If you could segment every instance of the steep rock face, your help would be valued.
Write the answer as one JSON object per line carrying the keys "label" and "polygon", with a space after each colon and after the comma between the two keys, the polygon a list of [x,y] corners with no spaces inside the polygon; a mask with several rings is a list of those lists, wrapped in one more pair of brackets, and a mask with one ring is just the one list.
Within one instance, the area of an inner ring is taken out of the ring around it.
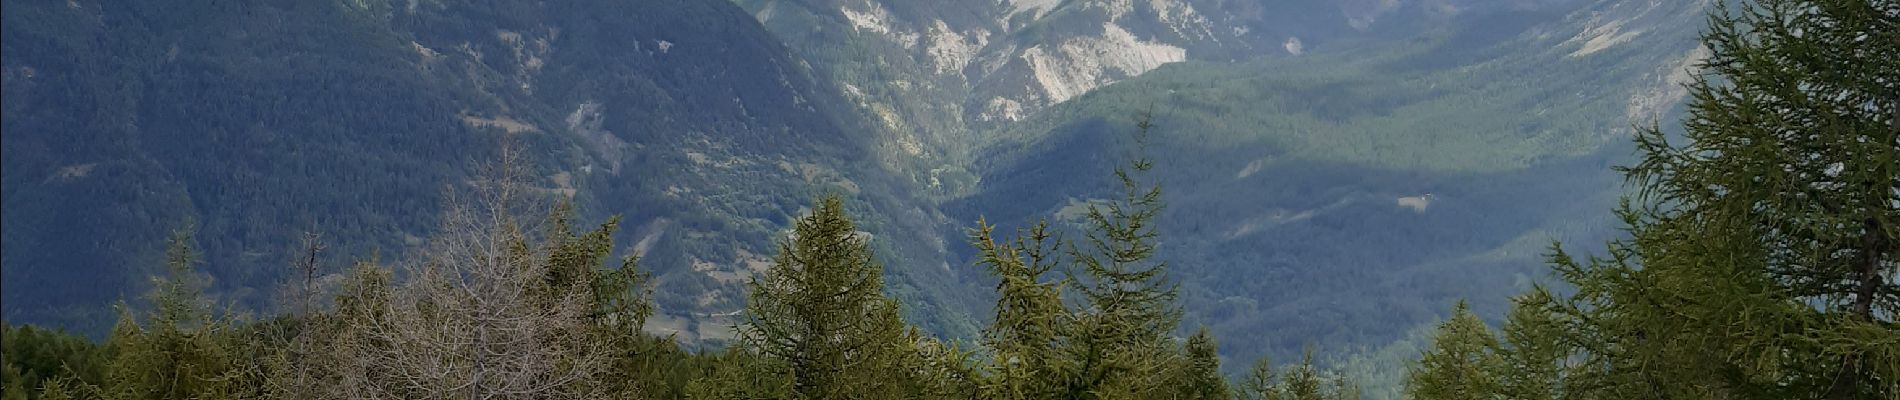
{"label": "steep rock face", "polygon": [[[504,139],[527,147],[535,185],[553,197],[570,196],[593,220],[611,213],[625,215],[620,248],[639,248],[654,274],[666,328],[693,337],[718,338],[723,316],[742,305],[742,279],[771,253],[770,241],[818,190],[844,191],[865,206],[927,222],[931,217],[869,159],[869,128],[829,78],[815,73],[742,10],[728,3],[691,0],[533,2],[319,2],[278,5],[200,1],[77,2],[5,2],[4,159],[4,308],[10,322],[52,322],[86,329],[110,322],[105,304],[141,293],[167,231],[194,225],[217,293],[242,304],[266,308],[296,234],[309,228],[327,234],[336,265],[381,252],[388,261],[431,231],[446,188],[460,187]],[[869,221],[905,243],[930,243],[929,230],[895,220]],[[938,258],[929,245],[894,244],[892,257]],[[893,271],[893,282],[910,280],[906,271]]]}

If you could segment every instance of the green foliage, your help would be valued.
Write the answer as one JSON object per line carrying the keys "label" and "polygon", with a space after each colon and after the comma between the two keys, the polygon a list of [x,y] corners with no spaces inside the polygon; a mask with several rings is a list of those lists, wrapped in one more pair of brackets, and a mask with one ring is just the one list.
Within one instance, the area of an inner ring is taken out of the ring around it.
{"label": "green foliage", "polygon": [[641,331],[654,311],[647,274],[638,267],[637,256],[629,255],[615,268],[607,267],[606,261],[613,249],[612,235],[618,228],[620,217],[612,217],[592,231],[575,233],[570,226],[574,213],[572,204],[564,201],[553,210],[547,244],[550,248],[546,281],[553,287],[568,287],[575,284],[584,285],[590,294],[589,302],[594,308],[588,316],[600,352],[612,354],[603,370],[594,378],[605,393],[626,394],[640,393],[655,396],[666,392],[678,397],[678,390],[684,383],[681,377],[652,372],[688,370],[684,355],[671,338],[652,337]]}
{"label": "green foliage", "polygon": [[1137,123],[1137,153],[1127,167],[1114,170],[1123,195],[1117,201],[1090,205],[1086,217],[1089,223],[1085,244],[1067,243],[1067,253],[1075,265],[1065,271],[1080,304],[1068,320],[1073,326],[1058,347],[1065,357],[1066,397],[1077,399],[1100,398],[1141,398],[1163,396],[1170,378],[1181,365],[1181,358],[1170,336],[1181,319],[1177,285],[1168,277],[1168,264],[1154,259],[1158,236],[1155,221],[1162,209],[1161,186],[1140,181],[1155,165],[1140,152],[1151,122],[1145,119]]}
{"label": "green foliage", "polygon": [[[846,188],[893,216],[922,208],[891,174],[864,160],[869,133],[846,100],[737,6],[719,1],[448,2],[420,8],[389,1],[230,4],[201,0],[135,1],[120,5],[11,1],[4,4],[6,71],[3,141],[5,212],[4,309],[9,321],[67,328],[96,339],[109,331],[115,299],[142,290],[167,228],[193,218],[209,284],[207,292],[243,308],[266,310],[293,254],[281,250],[310,229],[332,237],[330,254],[345,260],[414,247],[436,227],[444,187],[468,183],[470,158],[504,140],[519,140],[528,151],[529,182],[542,191],[569,191],[589,222],[622,214],[624,228],[639,234],[613,238],[623,252],[645,238],[655,303],[681,316],[725,313],[742,306],[743,281],[714,279],[690,267],[695,260],[737,266],[743,253],[768,254],[773,239],[815,190]],[[971,287],[908,283],[940,281],[940,269],[894,270],[893,284],[903,283],[932,331],[974,336],[965,314]],[[892,258],[942,260],[930,246],[932,220],[866,220],[901,241],[885,254]],[[698,295],[717,290],[729,295],[703,304]],[[692,321],[708,330],[730,320]]]}
{"label": "green foliage", "polygon": [[[70,383],[70,378],[61,377],[46,380],[43,386],[41,386],[37,393],[27,392],[28,393],[37,394],[39,399],[48,400],[72,400],[80,397],[74,394],[75,390]],[[16,393],[26,392],[22,390],[18,392],[9,391],[7,395],[10,399]],[[23,394],[19,398],[25,398],[32,394]]]}
{"label": "green foliage", "polygon": [[974,360],[974,354],[953,343],[946,343],[912,327],[910,335],[913,345],[911,350],[905,353],[904,363],[900,367],[911,374],[908,380],[912,388],[905,391],[920,399],[963,399],[978,398],[985,393],[982,386],[981,370]]}
{"label": "green foliage", "polygon": [[[981,214],[1007,231],[1056,210],[1085,211],[1083,205],[1120,197],[1113,177],[1099,172],[1116,163],[1134,115],[1152,109],[1156,127],[1147,153],[1166,164],[1153,177],[1168,184],[1168,206],[1160,217],[1161,257],[1172,262],[1187,323],[1208,325],[1222,340],[1223,353],[1231,359],[1249,360],[1264,354],[1290,361],[1308,344],[1327,351],[1379,346],[1403,339],[1412,328],[1435,322],[1452,298],[1471,298],[1480,315],[1501,315],[1507,299],[1546,273],[1538,256],[1550,238],[1595,242],[1617,236],[1615,219],[1600,212],[1615,203],[1619,178],[1606,167],[1627,159],[1629,121],[1674,118],[1673,102],[1646,103],[1652,96],[1677,94],[1671,76],[1695,60],[1694,25],[1680,22],[1701,15],[1702,2],[1545,2],[1539,11],[1464,14],[1451,28],[1399,41],[1331,42],[1299,57],[1176,63],[1089,92],[991,134],[999,142],[976,154],[981,189],[951,204],[950,210],[967,222]],[[1644,28],[1640,38],[1582,57],[1571,33],[1586,31],[1594,18]],[[1400,200],[1429,203],[1423,210],[1397,204]],[[1054,218],[1057,227],[1086,220]]]}
{"label": "green foliage", "polygon": [[704,373],[693,378],[687,386],[683,398],[700,400],[713,399],[797,399],[792,391],[792,383],[784,365],[776,360],[762,357],[735,346],[713,357],[711,367]]}
{"label": "green foliage", "polygon": [[993,226],[980,218],[970,238],[980,255],[979,262],[998,278],[996,290],[998,296],[992,322],[984,331],[983,343],[991,356],[984,386],[985,396],[995,399],[1038,399],[1051,398],[1059,393],[1064,360],[1057,357],[1054,348],[1069,326],[1066,322],[1070,316],[1061,299],[1061,282],[1048,282],[1046,276],[1056,266],[1051,241],[1052,235],[1045,220],[1019,233],[1012,239],[996,240]]}
{"label": "green foliage", "polygon": [[[524,193],[514,147],[505,147],[490,177],[476,182],[473,202],[450,204],[441,230],[396,271],[375,260],[359,262],[330,287],[320,284],[323,244],[310,234],[291,268],[302,281],[287,284],[288,313],[258,322],[241,322],[211,309],[203,297],[188,230],[175,236],[167,253],[167,278],[153,280],[152,313],[142,320],[127,310],[104,351],[85,347],[55,350],[70,360],[110,353],[96,384],[86,382],[81,368],[38,377],[45,398],[169,399],[174,398],[437,398],[532,393],[531,398],[845,399],[850,398],[1140,399],[1162,397],[1221,400],[1233,397],[1220,371],[1219,346],[1206,328],[1183,341],[1171,336],[1180,315],[1162,262],[1150,261],[1157,238],[1149,222],[1160,208],[1159,187],[1136,188],[1134,174],[1120,173],[1130,197],[1094,212],[1097,223],[1088,248],[1055,241],[1047,225],[1037,225],[1013,239],[995,240],[991,226],[981,221],[972,236],[989,258],[984,262],[1000,278],[997,323],[987,328],[980,352],[934,338],[899,318],[897,302],[883,295],[882,269],[837,195],[822,198],[781,244],[776,264],[756,278],[740,346],[699,355],[641,331],[653,310],[645,275],[631,256],[610,268],[616,217],[586,231],[575,231],[571,204],[554,206],[542,235],[528,235]],[[22,370],[44,371],[50,360],[14,355],[45,346],[29,327],[7,337],[9,395],[26,393]],[[1326,387],[1310,358],[1274,390],[1299,399],[1345,398],[1348,386]],[[1061,296],[1065,281],[1078,290],[1073,307]],[[1046,276],[1065,265],[1070,277],[1052,282]],[[1131,171],[1147,171],[1150,164],[1137,160]],[[334,301],[315,301],[319,292],[334,295]]]}
{"label": "green foliage", "polygon": [[746,323],[742,332],[746,346],[787,366],[795,398],[822,399],[857,397],[884,398],[901,396],[907,381],[900,357],[914,339],[899,318],[897,303],[883,296],[882,266],[875,262],[866,238],[860,234],[843,208],[843,200],[834,193],[819,200],[809,215],[797,221],[790,237],[781,241],[774,265],[752,281]]}
{"label": "green foliage", "polygon": [[1221,373],[1217,341],[1204,326],[1187,340],[1184,350],[1187,356],[1187,365],[1182,371],[1182,376],[1176,385],[1182,392],[1175,398],[1202,400],[1226,400],[1230,398],[1230,388]]}
{"label": "green foliage", "polygon": [[1489,399],[1500,391],[1500,378],[1497,374],[1505,369],[1504,361],[1496,355],[1495,350],[1499,345],[1496,337],[1487,325],[1468,309],[1462,300],[1454,309],[1452,318],[1440,325],[1432,349],[1423,354],[1417,367],[1410,373],[1407,384],[1407,393],[1411,398],[1425,400],[1466,400]]}
{"label": "green foliage", "polygon": [[1496,351],[1499,363],[1491,374],[1498,379],[1499,391],[1506,399],[1527,400],[1552,400],[1561,398],[1565,391],[1562,383],[1576,349],[1564,339],[1565,323],[1552,307],[1555,300],[1547,290],[1540,286],[1515,299],[1507,320],[1502,328],[1502,342]]}
{"label": "green foliage", "polygon": [[1900,171],[1900,99],[1895,99],[1900,66],[1873,55],[1900,52],[1900,3],[1814,0],[1761,0],[1734,9],[1719,6],[1702,41],[1712,52],[1692,86],[1683,144],[1675,144],[1656,126],[1638,130],[1639,162],[1622,170],[1638,191],[1617,210],[1631,237],[1609,243],[1606,256],[1579,260],[1555,246],[1548,262],[1576,292],[1561,299],[1539,288],[1519,298],[1504,329],[1503,347],[1473,318],[1453,317],[1415,373],[1412,393],[1419,398],[1475,398],[1844,399],[1889,398],[1900,392],[1900,331],[1893,320],[1900,293],[1886,281],[1899,269]]}
{"label": "green foliage", "polygon": [[1712,51],[1691,91],[1684,145],[1673,144],[1657,128],[1643,129],[1636,139],[1643,158],[1623,171],[1640,187],[1636,202],[1619,210],[1633,237],[1610,244],[1609,257],[1580,262],[1560,251],[1552,258],[1559,273],[1579,289],[1561,310],[1566,318],[1580,322],[1575,341],[1592,357],[1570,387],[1589,388],[1602,396],[1776,398],[1884,398],[1900,393],[1900,339],[1893,319],[1900,295],[1888,282],[1900,265],[1900,133],[1899,66],[1878,55],[1900,52],[1900,4],[1884,2],[1765,0],[1716,11],[1702,40]]}
{"label": "green foliage", "polygon": [[1513,305],[1501,333],[1496,334],[1461,302],[1454,308],[1453,317],[1439,325],[1429,348],[1407,372],[1405,389],[1409,398],[1424,400],[1435,399],[1483,399],[1550,400],[1581,394],[1566,390],[1566,380],[1575,368],[1572,361],[1578,350],[1567,338],[1568,323],[1557,312],[1554,296],[1540,286],[1513,300]]}
{"label": "green foliage", "polygon": [[108,356],[103,347],[84,338],[59,331],[47,330],[30,325],[16,326],[0,323],[0,361],[0,388],[5,391],[0,396],[8,400],[46,398],[40,391],[53,391],[55,385],[61,386],[59,390],[70,391],[70,381],[100,382]]}
{"label": "green foliage", "polygon": [[255,396],[254,386],[247,385],[242,368],[242,343],[233,333],[238,323],[227,315],[217,315],[212,312],[210,303],[203,298],[195,264],[198,260],[190,230],[178,230],[168,244],[165,262],[168,275],[154,281],[155,287],[149,298],[155,309],[141,321],[130,309],[123,309],[118,324],[107,343],[113,355],[99,389],[101,396],[108,399],[231,399]]}
{"label": "green foliage", "polygon": [[1336,376],[1329,379],[1315,366],[1311,351],[1305,354],[1300,364],[1286,366],[1284,375],[1277,375],[1269,358],[1262,357],[1251,367],[1234,389],[1235,397],[1241,400],[1357,400],[1361,398],[1360,388],[1356,384],[1345,378]]}

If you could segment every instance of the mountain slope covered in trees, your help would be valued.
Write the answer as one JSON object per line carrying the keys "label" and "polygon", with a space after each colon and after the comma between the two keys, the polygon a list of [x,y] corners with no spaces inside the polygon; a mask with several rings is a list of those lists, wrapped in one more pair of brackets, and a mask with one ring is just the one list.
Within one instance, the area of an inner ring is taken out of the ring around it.
{"label": "mountain slope covered in trees", "polygon": [[[1703,53],[1694,42],[1695,28],[1672,22],[1697,19],[1705,5],[1694,2],[1610,2],[1570,3],[1574,8],[1466,14],[1451,28],[1400,41],[1361,41],[1356,49],[1237,63],[1191,62],[1167,66],[1079,97],[991,135],[998,143],[973,156],[979,190],[950,202],[945,211],[968,220],[982,214],[1008,227],[1045,214],[1078,221],[1076,210],[1105,195],[1110,182],[1083,173],[1111,165],[1124,151],[1130,116],[1152,113],[1156,127],[1150,148],[1171,196],[1161,224],[1169,239],[1162,250],[1187,288],[1188,318],[1211,326],[1231,356],[1248,359],[1261,354],[1292,360],[1308,345],[1339,351],[1401,340],[1418,325],[1436,321],[1454,300],[1468,297],[1482,315],[1501,315],[1509,295],[1551,277],[1538,266],[1549,240],[1599,240],[1616,235],[1613,218],[1596,211],[1614,206],[1621,182],[1607,167],[1625,162],[1632,128],[1673,120],[1691,69]],[[1592,45],[1604,25],[1642,33],[1611,46]]]}
{"label": "mountain slope covered in trees", "polygon": [[[833,190],[850,193],[881,213],[892,256],[936,259],[926,225],[935,220],[869,160],[869,131],[826,78],[815,75],[738,7],[721,2],[656,0],[629,2],[315,2],[288,4],[205,2],[4,2],[5,313],[10,321],[53,323],[103,333],[108,304],[139,293],[168,229],[195,225],[215,294],[248,308],[264,309],[284,268],[286,244],[306,230],[343,238],[331,252],[362,258],[399,255],[431,231],[445,189],[465,184],[471,164],[505,140],[523,144],[538,189],[570,195],[592,215],[623,214],[629,229],[621,247],[655,261],[662,328],[716,339],[742,304],[744,279],[764,264],[770,240],[815,192]],[[896,280],[918,304],[958,304],[950,287],[915,285],[906,271]],[[939,268],[921,268],[919,274],[939,276]]]}
{"label": "mountain slope covered in trees", "polygon": [[[104,343],[41,328],[0,326],[0,399],[534,398],[1303,399],[1864,399],[1900,395],[1900,284],[1900,86],[1900,1],[1762,0],[1718,4],[1697,48],[1683,49],[1657,21],[1702,14],[1701,4],[1596,2],[1561,13],[1472,15],[1523,22],[1436,32],[1379,56],[1166,67],[1064,103],[993,138],[1012,146],[980,149],[976,191],[942,198],[953,229],[913,201],[860,144],[850,112],[823,102],[825,80],[777,76],[785,91],[695,86],[699,101],[637,71],[719,75],[728,67],[624,69],[538,81],[536,71],[559,62],[553,43],[589,43],[590,15],[555,6],[423,5],[401,10],[365,3],[313,9],[209,5],[232,21],[263,22],[300,10],[336,20],[287,30],[316,36],[377,26],[457,26],[454,14],[522,29],[494,31],[520,64],[489,64],[482,47],[464,42],[458,101],[494,100],[492,111],[461,110],[446,120],[468,143],[393,141],[346,151],[438,149],[481,161],[445,172],[426,218],[356,221],[369,228],[310,233],[230,261],[203,262],[223,245],[271,246],[215,235],[261,211],[245,190],[288,190],[307,181],[271,182],[224,167],[284,167],[213,145],[281,143],[292,157],[332,150],[270,134],[271,122],[312,117],[280,108],[231,106],[266,118],[221,117],[196,100],[310,103],[338,84],[318,78],[317,91],[278,88],[301,75],[230,83],[191,81],[194,73],[243,80],[230,66],[261,63],[299,72],[298,58],[327,52],[230,52],[193,60],[176,45],[152,60],[77,50],[167,38],[138,12],[7,32],[7,96],[8,126],[8,160],[52,175],[5,197],[10,208],[8,246],[60,244],[45,232],[105,221],[139,229],[119,234],[161,236],[162,250],[118,250],[122,238],[94,235],[95,256],[137,258],[106,272],[151,276],[141,301],[120,306]],[[661,242],[650,222],[627,238],[625,204],[588,192],[626,190],[611,181],[652,142],[682,153],[690,171],[658,179],[674,197],[727,184],[791,199],[779,215],[750,217],[717,197],[698,200],[719,233],[760,236],[770,260],[741,273],[720,269],[703,246],[753,246],[743,237],[689,236],[695,243]],[[656,127],[724,127],[729,138],[612,135],[611,107],[587,99],[567,115],[567,132],[542,131],[536,91],[603,96],[586,88],[649,82],[641,110],[715,110],[695,118],[646,115]],[[94,111],[71,139],[144,158],[146,169],[38,165],[68,154],[56,134],[76,109]],[[1418,329],[1383,349],[1322,367],[1312,345],[1337,358],[1342,345],[1386,342],[1442,311],[1429,302],[1472,294],[1429,334]],[[699,294],[698,307],[720,306],[719,290],[680,290],[693,277],[745,282],[732,313],[680,317],[677,295]],[[108,196],[65,204],[34,196],[95,177]],[[751,96],[790,96],[802,117],[752,119]],[[931,251],[965,255],[982,275],[918,269]],[[795,131],[799,120],[838,130],[778,146],[758,130]],[[59,272],[51,262],[7,269],[8,291]],[[986,296],[981,323],[964,323],[944,296]],[[64,8],[7,3],[7,16],[34,19],[87,6],[71,1]],[[76,27],[145,33],[80,40],[34,33]],[[1496,333],[1481,315],[1501,292],[1516,292]],[[132,178],[209,171],[255,177],[142,182]],[[86,318],[85,304],[31,308],[35,318]],[[1629,191],[1577,189],[1576,178],[1624,177]],[[148,118],[209,133],[183,138],[144,131]],[[408,40],[425,79],[443,53]],[[787,176],[746,176],[758,158],[778,157]],[[1603,215],[1624,230],[1610,235],[1594,220],[1550,216],[1551,212]],[[958,230],[964,241],[916,245],[933,230]],[[679,322],[732,321],[732,333],[684,327]],[[1680,122],[1627,123],[1668,118],[1678,96],[1689,99]],[[665,9],[739,16],[730,5]],[[514,26],[494,12],[562,25]],[[1284,338],[1304,341],[1303,357],[1286,358]],[[1259,201],[1312,207],[1258,213]],[[230,269],[273,257],[276,271]],[[1262,353],[1246,371],[1229,353]],[[234,120],[254,122],[242,135],[222,129]],[[1609,243],[1591,258],[1575,244]],[[1391,97],[1364,96],[1364,87],[1390,88]],[[691,41],[660,40],[661,55]],[[366,163],[322,178],[353,177]],[[230,41],[263,40],[240,28]],[[233,276],[271,283],[216,282]],[[991,290],[954,290],[975,281]]]}
{"label": "mountain slope covered in trees", "polygon": [[1211,327],[1227,357],[1293,359],[1309,344],[1330,353],[1390,343],[1439,318],[1452,299],[1466,297],[1481,316],[1502,316],[1508,295],[1549,277],[1536,264],[1548,239],[1597,240],[1616,234],[1613,218],[1594,212],[1614,204],[1618,180],[1606,167],[1624,161],[1631,126],[1670,120],[1698,51],[1692,39],[1707,3],[1609,0],[924,2],[794,1],[652,1],[556,3],[375,2],[274,5],[6,2],[5,307],[9,318],[104,332],[111,301],[135,297],[171,228],[195,225],[214,296],[268,313],[291,246],[308,229],[338,237],[331,254],[399,258],[431,233],[446,189],[470,184],[468,164],[502,142],[522,142],[538,189],[571,196],[586,216],[623,215],[617,251],[640,254],[652,273],[657,310],[647,327],[696,343],[725,343],[743,307],[747,280],[771,266],[772,243],[817,192],[836,191],[850,197],[908,320],[945,337],[975,339],[991,296],[977,250],[961,239],[981,216],[1009,231],[1050,215],[1052,232],[1073,233],[1115,185],[1099,172],[1123,157],[1135,115],[1152,115],[1151,154],[1171,205],[1156,218],[1167,239],[1157,247],[1184,287],[1184,322]]}

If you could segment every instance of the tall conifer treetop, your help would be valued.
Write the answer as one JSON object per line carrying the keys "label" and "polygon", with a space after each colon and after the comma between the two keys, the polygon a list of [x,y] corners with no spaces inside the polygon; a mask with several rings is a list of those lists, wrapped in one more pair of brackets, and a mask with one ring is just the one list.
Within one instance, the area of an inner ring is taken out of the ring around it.
{"label": "tall conifer treetop", "polygon": [[845,211],[842,198],[834,194],[820,199],[807,216],[796,221],[792,235],[780,241],[774,265],[752,282],[744,340],[768,358],[781,361],[791,370],[792,391],[801,398],[822,399],[869,396],[897,389],[899,372],[894,370],[900,349],[908,349],[914,340],[905,330],[895,302],[883,296],[882,268],[873,258],[866,235],[861,235]]}

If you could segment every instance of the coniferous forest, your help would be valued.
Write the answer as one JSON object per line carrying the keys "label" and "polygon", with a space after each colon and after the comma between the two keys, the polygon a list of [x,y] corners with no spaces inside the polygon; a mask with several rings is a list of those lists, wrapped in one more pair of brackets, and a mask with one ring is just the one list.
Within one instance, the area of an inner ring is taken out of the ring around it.
{"label": "coniferous forest", "polygon": [[1167,184],[1155,172],[1174,162],[1146,151],[1159,122],[1150,114],[1135,115],[1126,157],[1106,171],[1114,196],[1079,206],[1080,224],[1071,227],[1041,215],[1013,230],[977,218],[964,231],[975,262],[964,268],[988,274],[994,302],[970,339],[951,338],[914,323],[886,277],[888,254],[854,197],[838,191],[814,196],[775,238],[768,264],[748,278],[729,342],[711,346],[645,330],[656,314],[652,261],[615,244],[624,231],[619,216],[587,221],[584,205],[538,187],[522,143],[503,141],[482,157],[480,172],[442,195],[433,232],[400,250],[340,258],[330,247],[354,239],[313,231],[296,238],[264,310],[211,297],[195,223],[174,226],[144,297],[123,299],[103,341],[30,325],[0,325],[0,399],[1064,399],[1330,400],[1366,398],[1371,391],[1394,391],[1410,399],[1900,399],[1900,85],[1900,2],[1860,0],[1762,0],[1716,4],[1699,39],[1709,54],[1687,86],[1686,112],[1678,126],[1637,126],[1633,162],[1612,168],[1627,181],[1619,207],[1598,211],[1619,220],[1624,234],[1606,243],[1552,242],[1545,255],[1549,280],[1515,296],[1503,318],[1490,322],[1459,301],[1402,369],[1399,387],[1373,387],[1311,349],[1298,359],[1224,360],[1219,337],[1186,315],[1177,265],[1163,255]]}

